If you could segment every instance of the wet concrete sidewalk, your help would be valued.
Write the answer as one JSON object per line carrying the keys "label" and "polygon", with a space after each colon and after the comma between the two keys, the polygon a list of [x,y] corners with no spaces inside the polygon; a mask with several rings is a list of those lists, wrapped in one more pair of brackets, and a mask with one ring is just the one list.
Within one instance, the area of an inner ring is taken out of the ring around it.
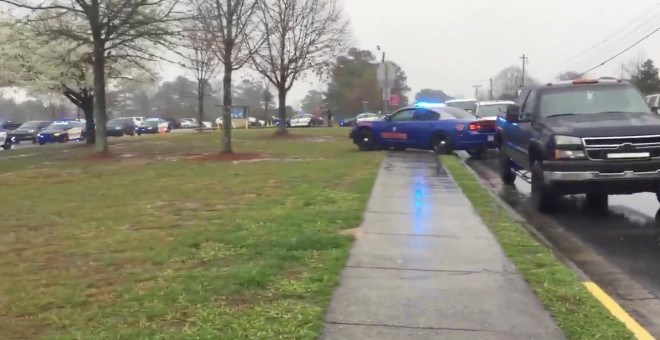
{"label": "wet concrete sidewalk", "polygon": [[326,316],[326,326],[321,339],[380,339],[564,339],[562,333],[504,254],[496,240],[474,211],[470,203],[452,179],[442,169],[438,169],[435,156],[427,153],[404,152],[388,154],[381,167],[366,210],[362,236],[355,243]]}

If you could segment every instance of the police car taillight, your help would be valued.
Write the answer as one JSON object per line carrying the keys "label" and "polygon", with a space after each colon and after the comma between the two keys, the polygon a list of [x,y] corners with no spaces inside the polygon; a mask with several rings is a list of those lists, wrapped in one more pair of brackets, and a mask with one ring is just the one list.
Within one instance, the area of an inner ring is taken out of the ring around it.
{"label": "police car taillight", "polygon": [[471,122],[470,124],[469,122],[468,129],[470,131],[475,132],[479,130],[479,126],[478,122]]}

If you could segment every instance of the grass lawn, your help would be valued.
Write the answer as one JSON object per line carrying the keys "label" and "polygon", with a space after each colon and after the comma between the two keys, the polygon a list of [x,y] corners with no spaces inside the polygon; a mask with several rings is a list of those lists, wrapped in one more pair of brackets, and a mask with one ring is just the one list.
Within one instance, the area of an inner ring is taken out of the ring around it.
{"label": "grass lawn", "polygon": [[287,140],[265,138],[275,130],[234,130],[235,151],[259,153],[272,160],[248,162],[199,160],[200,153],[206,158],[220,149],[220,133],[174,134],[111,139],[112,160],[85,157],[90,152],[82,145],[53,145],[0,152],[0,173],[3,199],[0,220],[0,338],[158,339],[314,339],[322,329],[324,313],[353,239],[338,232],[358,226],[382,153],[359,153],[347,138],[347,129],[292,129],[306,138]]}
{"label": "grass lawn", "polygon": [[478,180],[465,167],[455,156],[441,156],[441,162],[457,182],[487,225],[495,235],[506,254],[516,266],[541,302],[551,313],[553,317],[568,339],[610,339],[614,340],[635,339],[632,333],[619,321],[612,316],[587,290],[572,271],[565,266],[553,255],[551,251],[537,241],[524,227],[510,219],[507,213],[494,199]]}

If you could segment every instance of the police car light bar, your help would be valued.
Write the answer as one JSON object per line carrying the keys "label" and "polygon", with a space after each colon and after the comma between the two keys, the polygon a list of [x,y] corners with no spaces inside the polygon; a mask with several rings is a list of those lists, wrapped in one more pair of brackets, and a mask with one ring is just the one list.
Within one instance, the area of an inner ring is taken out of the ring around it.
{"label": "police car light bar", "polygon": [[432,107],[445,106],[445,104],[440,102],[436,103],[430,102],[418,102],[414,105],[418,107],[424,107],[422,108],[428,107]]}

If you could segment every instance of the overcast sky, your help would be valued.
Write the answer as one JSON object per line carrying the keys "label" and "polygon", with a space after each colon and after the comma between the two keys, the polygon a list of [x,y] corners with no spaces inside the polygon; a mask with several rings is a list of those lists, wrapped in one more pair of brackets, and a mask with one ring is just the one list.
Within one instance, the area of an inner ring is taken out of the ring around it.
{"label": "overcast sky", "polygon": [[[489,79],[506,66],[522,64],[519,58],[523,53],[530,58],[526,67],[531,76],[541,81],[552,81],[558,73],[571,70],[584,71],[603,62],[660,26],[660,1],[656,0],[481,0],[343,0],[344,8],[351,21],[351,31],[357,47],[375,52],[378,44],[386,53],[387,59],[398,63],[407,74],[412,97],[421,88],[442,89],[450,95],[472,97],[474,93],[473,85],[481,85],[485,91],[488,87]],[[605,75],[620,76],[621,64],[636,60],[640,57],[656,59],[656,66],[660,61],[660,31],[637,46],[593,72],[597,76]],[[321,83],[305,80],[297,83],[290,94],[288,103],[296,106],[309,89],[321,89]],[[167,65],[161,74],[166,81],[186,71]]]}

